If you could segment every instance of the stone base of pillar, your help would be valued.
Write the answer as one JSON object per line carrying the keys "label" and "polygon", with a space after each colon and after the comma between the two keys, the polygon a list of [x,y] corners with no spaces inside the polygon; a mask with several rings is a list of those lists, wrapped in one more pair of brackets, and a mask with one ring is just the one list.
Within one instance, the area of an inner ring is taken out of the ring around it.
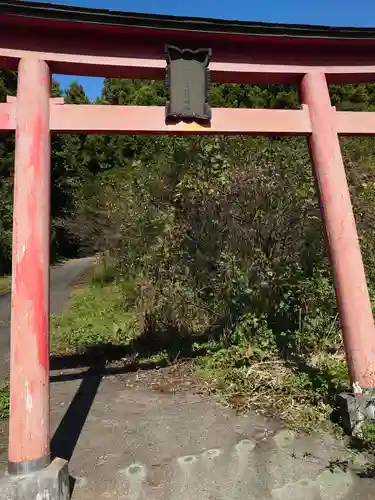
{"label": "stone base of pillar", "polygon": [[343,393],[339,394],[337,400],[340,410],[344,430],[348,435],[362,439],[366,437],[366,427],[374,426],[372,433],[375,432],[375,394],[373,390],[369,390],[360,395],[355,395],[347,393]]}
{"label": "stone base of pillar", "polygon": [[68,462],[57,457],[49,466],[42,470],[31,474],[19,476],[15,475],[5,475],[0,481],[0,500],[69,500],[70,496],[70,482],[68,468]]}

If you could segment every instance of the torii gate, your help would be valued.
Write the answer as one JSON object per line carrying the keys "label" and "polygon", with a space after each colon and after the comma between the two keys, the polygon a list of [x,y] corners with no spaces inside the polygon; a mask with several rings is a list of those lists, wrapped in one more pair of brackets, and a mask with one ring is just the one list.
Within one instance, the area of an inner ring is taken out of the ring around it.
{"label": "torii gate", "polygon": [[[0,131],[16,131],[11,336],[11,406],[9,440],[9,473],[15,475],[42,470],[50,464],[49,405],[49,284],[51,133],[226,134],[270,135],[299,135],[308,137],[327,240],[351,382],[355,388],[375,388],[375,332],[364,269],[339,141],[339,135],[375,135],[375,112],[337,112],[331,105],[327,83],[375,82],[375,29],[350,29],[263,24],[118,13],[27,2],[3,0],[0,5],[0,67],[18,70],[17,97],[0,104]],[[51,73],[130,78],[164,79],[166,65],[164,51],[165,43],[195,49],[203,46],[212,48],[211,76],[214,82],[245,83],[298,83],[303,104],[299,110],[213,109],[211,122],[204,126],[193,123],[166,124],[164,107],[65,105],[61,99],[51,99]]]}

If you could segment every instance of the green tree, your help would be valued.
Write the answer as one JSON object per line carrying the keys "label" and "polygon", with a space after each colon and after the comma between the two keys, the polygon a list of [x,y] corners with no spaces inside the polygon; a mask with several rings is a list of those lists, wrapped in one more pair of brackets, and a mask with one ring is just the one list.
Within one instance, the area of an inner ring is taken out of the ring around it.
{"label": "green tree", "polygon": [[[52,222],[52,256],[54,260],[60,257],[70,257],[77,254],[79,245],[68,229],[67,222],[75,209],[75,200],[88,177],[87,163],[87,156],[85,149],[87,137],[83,134],[56,135],[52,141],[52,178],[51,191],[52,202],[51,206]],[[82,85],[74,80],[64,92],[57,82],[53,82],[53,96],[64,96],[66,104],[88,104],[89,100],[84,91]]]}
{"label": "green tree", "polygon": [[[0,139],[0,274],[9,273],[11,265],[12,220],[13,176],[14,154],[14,134],[9,134],[3,133]],[[0,74],[0,102],[4,102],[8,95],[12,96],[16,95],[17,83],[17,73],[1,69]]]}

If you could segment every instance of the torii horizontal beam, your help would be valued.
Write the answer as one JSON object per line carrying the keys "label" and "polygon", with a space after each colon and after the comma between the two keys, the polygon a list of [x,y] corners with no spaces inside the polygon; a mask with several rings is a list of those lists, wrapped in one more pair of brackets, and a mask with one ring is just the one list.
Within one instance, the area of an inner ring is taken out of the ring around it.
{"label": "torii horizontal beam", "polygon": [[[50,115],[50,130],[54,133],[154,134],[213,135],[217,134],[236,135],[299,136],[309,136],[312,132],[308,107],[304,104],[300,110],[294,110],[213,108],[211,124],[206,126],[195,123],[181,123],[174,125],[165,124],[165,108],[161,106],[79,105],[63,104],[63,98],[51,98]],[[337,133],[340,135],[375,136],[375,112],[349,112],[337,111],[332,107]],[[7,103],[0,104],[0,131],[11,131],[16,129],[16,97],[10,97]]]}

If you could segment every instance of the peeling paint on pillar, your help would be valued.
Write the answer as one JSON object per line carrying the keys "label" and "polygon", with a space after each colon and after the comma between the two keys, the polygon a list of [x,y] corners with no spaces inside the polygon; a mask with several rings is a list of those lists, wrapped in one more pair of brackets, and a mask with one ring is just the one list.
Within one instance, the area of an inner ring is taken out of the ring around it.
{"label": "peeling paint on pillar", "polygon": [[50,72],[47,64],[43,61],[32,59],[20,60],[18,73],[15,168],[15,189],[14,193],[13,228],[12,311],[11,324],[11,398],[9,444],[9,463],[16,464],[37,461],[47,462],[49,455],[49,258],[50,236],[50,180],[51,154],[49,122],[50,82]]}

